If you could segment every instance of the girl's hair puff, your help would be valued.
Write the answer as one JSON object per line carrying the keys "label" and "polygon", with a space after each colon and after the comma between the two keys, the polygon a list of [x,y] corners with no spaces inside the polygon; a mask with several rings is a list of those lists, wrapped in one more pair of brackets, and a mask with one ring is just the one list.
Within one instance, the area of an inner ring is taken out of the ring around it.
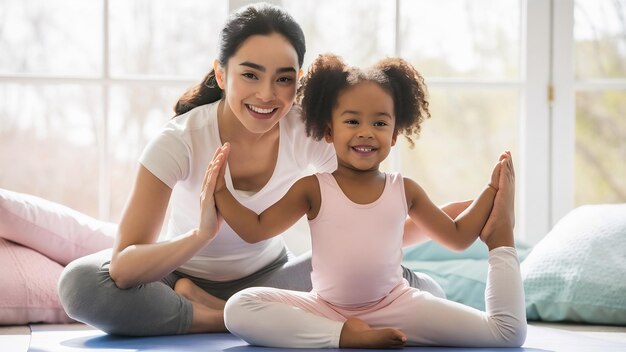
{"label": "girl's hair puff", "polygon": [[415,68],[405,60],[398,58],[387,58],[380,61],[368,69],[363,69],[347,66],[339,56],[331,54],[319,55],[312,64],[306,76],[301,79],[301,84],[297,94],[297,102],[302,106],[302,118],[305,124],[307,135],[319,140],[324,138],[332,118],[332,111],[336,104],[340,93],[345,89],[356,84],[369,81],[377,83],[384,90],[389,93],[394,102],[395,130],[404,135],[412,146],[413,144],[412,136],[418,137],[421,130],[421,124],[425,118],[430,117],[428,106],[426,85],[423,78]]}
{"label": "girl's hair puff", "polygon": [[297,91],[296,101],[302,108],[302,118],[305,124],[305,128],[307,135],[312,137],[317,140],[323,139],[332,116],[332,111],[336,103],[337,97],[342,90],[349,86],[348,79],[348,67],[339,56],[332,54],[319,55],[311,65],[306,75],[301,78],[300,85]]}
{"label": "girl's hair puff", "polygon": [[419,137],[421,130],[421,124],[425,119],[430,117],[429,106],[427,99],[427,89],[423,78],[415,68],[405,60],[400,58],[387,58],[380,61],[374,65],[374,69],[382,71],[388,79],[388,86],[390,89],[390,93],[394,101],[394,107],[396,119],[396,130],[405,136],[413,147],[413,143],[412,136]]}

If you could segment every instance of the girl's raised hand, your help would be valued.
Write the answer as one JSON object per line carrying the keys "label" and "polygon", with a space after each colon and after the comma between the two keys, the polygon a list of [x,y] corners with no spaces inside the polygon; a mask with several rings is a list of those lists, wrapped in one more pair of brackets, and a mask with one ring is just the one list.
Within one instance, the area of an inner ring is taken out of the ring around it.
{"label": "girl's raised hand", "polygon": [[202,189],[200,197],[200,209],[201,207],[200,221],[197,234],[207,241],[212,240],[217,234],[222,219],[219,216],[215,205],[214,192],[219,189],[225,187],[224,177],[225,167],[230,149],[229,143],[225,143],[224,145],[216,150],[212,159],[207,168],[202,185]]}

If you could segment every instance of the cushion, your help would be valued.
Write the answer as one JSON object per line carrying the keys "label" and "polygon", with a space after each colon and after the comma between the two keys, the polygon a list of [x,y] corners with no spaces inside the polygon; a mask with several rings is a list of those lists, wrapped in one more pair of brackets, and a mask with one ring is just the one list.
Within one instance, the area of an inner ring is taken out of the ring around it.
{"label": "cushion", "polygon": [[[482,241],[477,240],[464,251],[456,252],[450,250],[433,241],[430,241],[405,249],[403,264],[411,270],[427,274],[441,285],[448,299],[485,311],[485,292],[488,267],[488,249]],[[519,241],[516,245],[519,258],[523,260],[530,250],[529,246]]]}
{"label": "cushion", "polygon": [[74,321],[67,316],[60,303],[57,292],[56,285],[63,267],[41,254],[33,250],[5,240],[0,238],[0,288],[0,325],[21,325],[38,322],[49,323],[65,323]]}
{"label": "cushion", "polygon": [[116,224],[100,221],[63,205],[34,196],[16,192],[0,189],[0,237],[33,249],[64,266],[76,258],[90,254],[112,246],[117,228]]}
{"label": "cushion", "polygon": [[521,265],[526,297],[527,315],[529,320],[563,321],[626,325],[626,204],[584,205],[573,210],[560,220],[548,234],[534,248]]}

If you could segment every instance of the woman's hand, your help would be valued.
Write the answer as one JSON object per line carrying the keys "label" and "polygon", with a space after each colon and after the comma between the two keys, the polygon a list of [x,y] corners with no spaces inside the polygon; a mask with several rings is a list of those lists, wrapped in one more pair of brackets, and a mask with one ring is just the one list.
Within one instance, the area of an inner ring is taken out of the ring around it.
{"label": "woman's hand", "polygon": [[498,161],[494,166],[491,176],[490,181],[487,185],[496,191],[499,189],[499,183],[500,175],[502,164],[502,160],[506,157],[506,153],[502,153],[504,154],[501,154]]}
{"label": "woman's hand", "polygon": [[211,241],[216,235],[219,229],[222,220],[218,213],[215,205],[214,192],[221,189],[225,188],[224,174],[230,148],[229,144],[225,143],[222,147],[218,148],[209,164],[205,173],[200,199],[200,206],[201,210],[200,221],[197,234],[207,241]]}

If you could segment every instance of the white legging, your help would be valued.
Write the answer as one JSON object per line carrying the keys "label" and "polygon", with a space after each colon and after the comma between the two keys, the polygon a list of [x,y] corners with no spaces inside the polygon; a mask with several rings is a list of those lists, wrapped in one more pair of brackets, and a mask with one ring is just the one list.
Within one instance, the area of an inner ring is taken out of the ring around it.
{"label": "white legging", "polygon": [[409,287],[405,281],[392,290],[383,300],[371,306],[359,308],[344,308],[335,306],[319,298],[315,292],[300,292],[269,288],[250,288],[239,292],[228,300],[225,309],[225,324],[230,331],[252,345],[294,348],[337,348],[343,324],[347,318],[354,317],[363,320],[373,328],[394,327],[407,335],[407,345],[427,345],[481,347],[520,347],[526,338],[526,321],[523,286],[521,280],[518,258],[515,249],[510,247],[500,247],[489,251],[489,268],[485,295],[486,312],[451,301],[435,297],[427,292]]}

